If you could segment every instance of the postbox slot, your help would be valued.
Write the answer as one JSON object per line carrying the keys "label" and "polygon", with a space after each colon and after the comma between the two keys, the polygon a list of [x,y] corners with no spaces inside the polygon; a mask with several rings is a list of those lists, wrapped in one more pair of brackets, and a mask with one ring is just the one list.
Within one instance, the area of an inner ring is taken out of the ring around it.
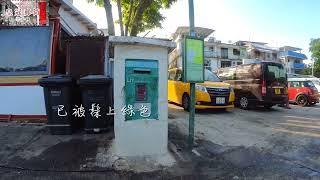
{"label": "postbox slot", "polygon": [[132,70],[135,72],[133,73],[140,74],[150,74],[151,72],[151,70],[149,69],[144,69],[136,68]]}

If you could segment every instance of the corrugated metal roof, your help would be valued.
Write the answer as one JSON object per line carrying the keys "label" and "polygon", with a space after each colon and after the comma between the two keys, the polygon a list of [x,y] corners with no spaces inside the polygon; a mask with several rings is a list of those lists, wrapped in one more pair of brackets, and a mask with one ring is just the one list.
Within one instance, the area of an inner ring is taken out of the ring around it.
{"label": "corrugated metal roof", "polygon": [[92,30],[96,30],[97,29],[97,25],[81,12],[67,0],[59,0],[61,4],[61,7],[65,9],[68,12],[74,16],[76,16],[79,21],[88,27],[88,29]]}
{"label": "corrugated metal roof", "polygon": [[268,46],[264,44],[256,43],[250,43],[249,46],[250,48],[259,50],[260,51],[267,52],[278,51],[279,49],[277,48]]}

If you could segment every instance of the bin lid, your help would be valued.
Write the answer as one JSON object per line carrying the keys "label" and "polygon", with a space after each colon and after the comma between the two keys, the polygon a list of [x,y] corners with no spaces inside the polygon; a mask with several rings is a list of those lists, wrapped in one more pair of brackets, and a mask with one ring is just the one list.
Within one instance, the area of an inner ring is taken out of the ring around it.
{"label": "bin lid", "polygon": [[78,80],[78,84],[81,85],[101,85],[108,84],[112,82],[112,78],[108,77],[110,76],[100,75],[88,75],[84,77],[83,77]]}
{"label": "bin lid", "polygon": [[73,82],[73,80],[71,76],[59,74],[60,75],[53,75],[42,77],[42,78],[38,80],[39,85],[44,87],[46,86],[63,85],[71,85]]}

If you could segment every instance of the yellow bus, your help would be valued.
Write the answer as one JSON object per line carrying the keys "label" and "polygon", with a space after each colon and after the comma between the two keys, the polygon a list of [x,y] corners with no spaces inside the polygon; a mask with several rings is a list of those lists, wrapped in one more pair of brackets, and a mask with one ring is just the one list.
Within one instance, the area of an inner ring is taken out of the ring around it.
{"label": "yellow bus", "polygon": [[[230,84],[225,83],[220,80],[218,76],[217,76],[212,72],[206,69],[204,74],[205,76],[205,83],[196,83],[196,87],[195,108],[198,109],[211,109],[215,108],[224,109],[230,109],[234,108],[234,91]],[[168,71],[168,101],[181,105],[187,112],[189,110],[190,100],[190,84],[182,81],[182,70],[179,68],[173,68]]]}

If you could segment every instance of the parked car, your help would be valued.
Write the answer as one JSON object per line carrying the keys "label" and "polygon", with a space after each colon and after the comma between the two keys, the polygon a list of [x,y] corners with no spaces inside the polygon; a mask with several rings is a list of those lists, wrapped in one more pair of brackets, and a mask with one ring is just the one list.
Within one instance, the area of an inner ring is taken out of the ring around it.
{"label": "parked car", "polygon": [[[196,91],[195,102],[196,100],[195,109],[210,109],[214,108],[225,109],[234,108],[234,92],[232,87],[228,84],[221,81],[215,74],[210,71],[206,69],[204,74],[205,76],[205,83],[196,83]],[[173,68],[168,71],[168,100],[177,104],[182,105],[183,108],[188,111],[190,104],[190,83],[186,83],[182,81],[182,70],[179,68]]]}
{"label": "parked car", "polygon": [[319,103],[319,92],[312,81],[308,80],[304,80],[300,78],[289,78],[288,81],[289,82],[288,89],[289,102],[294,103],[295,103],[302,106],[313,105],[317,103]]}
{"label": "parked car", "polygon": [[260,62],[256,62],[249,64],[245,64],[233,67],[223,68],[216,71],[218,76],[225,82],[230,84],[234,87],[235,95],[235,102],[243,109],[249,109],[250,107],[254,107],[258,105],[262,105],[267,108],[271,108],[273,106],[277,104],[281,105],[286,103],[287,99],[287,77],[286,72],[282,64],[273,62],[262,61]]}

